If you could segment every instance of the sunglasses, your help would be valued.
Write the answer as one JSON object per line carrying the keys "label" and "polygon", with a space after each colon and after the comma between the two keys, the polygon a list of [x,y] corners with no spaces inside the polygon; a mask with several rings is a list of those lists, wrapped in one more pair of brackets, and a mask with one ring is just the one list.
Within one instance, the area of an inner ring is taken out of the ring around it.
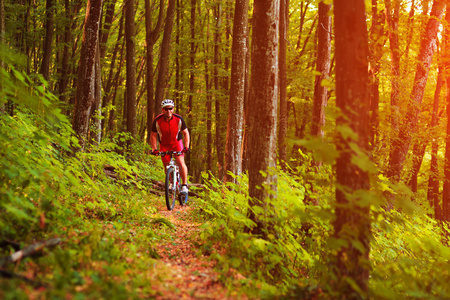
{"label": "sunglasses", "polygon": [[166,107],[162,109],[166,110],[165,111],[173,110],[173,107],[168,107],[170,108]]}

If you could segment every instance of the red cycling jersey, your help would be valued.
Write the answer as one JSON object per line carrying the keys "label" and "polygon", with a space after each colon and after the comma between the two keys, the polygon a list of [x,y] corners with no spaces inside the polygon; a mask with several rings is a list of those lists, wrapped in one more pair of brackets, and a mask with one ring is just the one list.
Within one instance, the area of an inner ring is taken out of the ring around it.
{"label": "red cycling jersey", "polygon": [[163,114],[159,114],[153,121],[152,128],[152,132],[158,133],[158,138],[161,145],[168,147],[172,145],[178,144],[182,137],[181,132],[187,128],[186,124],[184,120],[181,116],[177,114],[173,114],[171,120],[166,120]]}

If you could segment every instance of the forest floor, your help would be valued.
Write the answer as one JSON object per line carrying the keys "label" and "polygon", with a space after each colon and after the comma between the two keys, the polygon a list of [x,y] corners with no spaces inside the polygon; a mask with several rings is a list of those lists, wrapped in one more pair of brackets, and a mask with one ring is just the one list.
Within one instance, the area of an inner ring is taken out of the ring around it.
{"label": "forest floor", "polygon": [[195,221],[192,215],[194,209],[190,206],[181,206],[177,204],[173,211],[168,211],[166,207],[162,205],[158,208],[160,214],[171,222],[176,226],[171,238],[160,241],[155,247],[161,258],[157,263],[170,272],[160,286],[153,285],[152,287],[161,295],[155,299],[246,299],[241,296],[237,297],[229,294],[226,287],[219,280],[219,273],[214,269],[215,262],[202,255],[196,245],[195,238],[199,232],[199,228],[202,224]]}

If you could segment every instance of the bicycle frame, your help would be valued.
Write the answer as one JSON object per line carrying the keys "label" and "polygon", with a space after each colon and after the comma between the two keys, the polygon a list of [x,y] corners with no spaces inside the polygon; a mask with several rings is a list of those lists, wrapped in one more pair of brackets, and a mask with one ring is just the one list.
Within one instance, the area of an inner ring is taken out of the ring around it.
{"label": "bicycle frame", "polygon": [[166,205],[169,210],[173,210],[176,200],[176,196],[178,192],[179,195],[179,199],[181,206],[187,199],[187,195],[183,196],[180,192],[181,191],[180,178],[179,166],[175,163],[174,155],[180,155],[184,153],[176,151],[166,151],[164,152],[160,152],[160,156],[170,155],[170,159],[169,163],[166,167],[165,190]]}

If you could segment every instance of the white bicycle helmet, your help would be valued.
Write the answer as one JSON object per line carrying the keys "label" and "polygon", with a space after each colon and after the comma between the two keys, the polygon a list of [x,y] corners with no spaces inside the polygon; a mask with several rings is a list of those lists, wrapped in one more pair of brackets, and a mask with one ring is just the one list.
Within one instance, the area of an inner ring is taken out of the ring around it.
{"label": "white bicycle helmet", "polygon": [[170,99],[166,99],[161,102],[161,107],[163,108],[167,106],[171,106],[174,107],[174,101]]}

